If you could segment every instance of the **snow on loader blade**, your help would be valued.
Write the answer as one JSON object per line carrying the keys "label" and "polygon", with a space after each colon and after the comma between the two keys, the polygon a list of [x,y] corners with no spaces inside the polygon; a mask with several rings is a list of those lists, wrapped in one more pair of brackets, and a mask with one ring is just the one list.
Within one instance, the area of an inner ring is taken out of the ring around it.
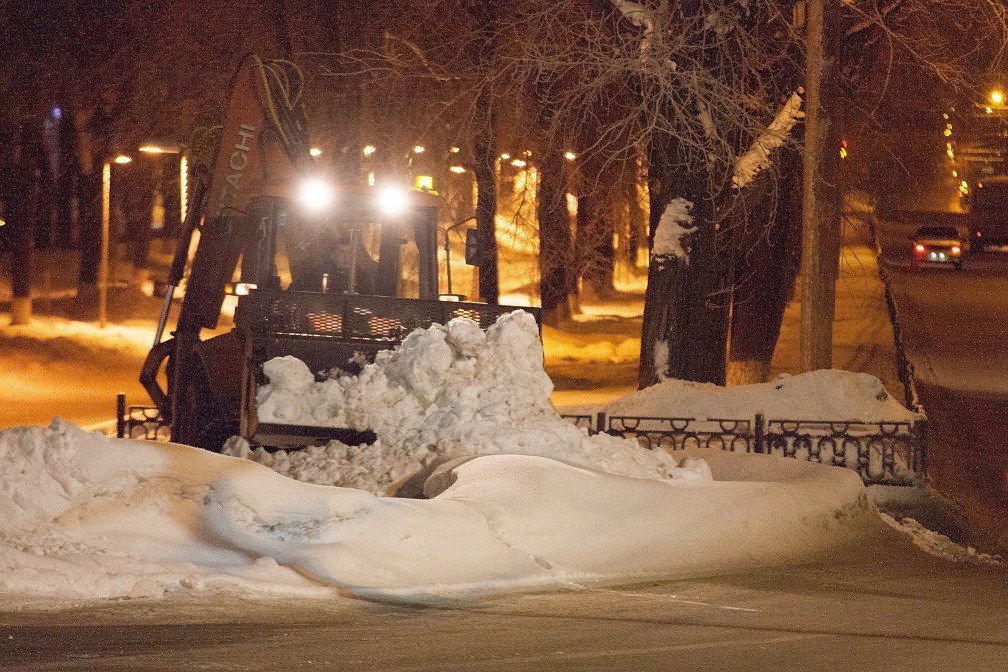
{"label": "snow on loader blade", "polygon": [[541,323],[538,309],[476,303],[376,296],[284,291],[255,290],[243,299],[247,309],[238,315],[239,329],[247,334],[248,345],[241,418],[241,434],[252,444],[286,448],[322,444],[335,440],[349,445],[370,444],[377,439],[372,429],[296,425],[258,420],[256,402],[258,386],[267,383],[262,364],[276,357],[293,356],[305,362],[316,375],[324,376],[334,369],[357,374],[363,361],[373,361],[379,351],[393,348],[414,329],[445,323],[456,317],[470,318],[485,330],[501,316],[520,309],[530,312]]}

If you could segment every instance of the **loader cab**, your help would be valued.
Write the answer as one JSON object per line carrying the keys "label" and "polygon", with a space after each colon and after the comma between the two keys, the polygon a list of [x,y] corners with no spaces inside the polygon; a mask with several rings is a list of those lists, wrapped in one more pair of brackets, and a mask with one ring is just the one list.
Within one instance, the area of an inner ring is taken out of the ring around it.
{"label": "loader cab", "polygon": [[300,201],[278,222],[274,254],[275,262],[269,273],[277,278],[267,285],[292,291],[368,295],[408,298],[436,298],[438,289],[437,266],[437,200],[433,194],[387,187],[355,191],[335,191],[328,195],[314,191],[315,199],[309,206]]}

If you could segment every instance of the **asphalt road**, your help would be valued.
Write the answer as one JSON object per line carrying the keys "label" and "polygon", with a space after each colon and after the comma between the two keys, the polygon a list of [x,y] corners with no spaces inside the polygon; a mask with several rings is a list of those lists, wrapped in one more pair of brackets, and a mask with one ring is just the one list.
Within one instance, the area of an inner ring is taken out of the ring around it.
{"label": "asphalt road", "polygon": [[874,537],[821,565],[773,569],[749,574],[612,589],[595,588],[561,593],[517,596],[465,606],[438,608],[393,607],[356,602],[257,602],[222,596],[207,596],[150,603],[127,601],[55,613],[40,612],[0,613],[0,670],[336,670],[804,670],[964,670],[994,672],[1008,669],[1008,574],[1004,569],[948,563],[921,553],[887,529],[879,529]]}
{"label": "asphalt road", "polygon": [[879,233],[901,318],[908,354],[915,366],[922,403],[929,417],[929,478],[934,487],[960,505],[985,542],[1008,550],[1008,251],[968,254],[961,272],[942,267],[913,268],[908,264],[909,236],[917,227],[937,219],[922,213],[907,216],[905,222],[880,222]]}

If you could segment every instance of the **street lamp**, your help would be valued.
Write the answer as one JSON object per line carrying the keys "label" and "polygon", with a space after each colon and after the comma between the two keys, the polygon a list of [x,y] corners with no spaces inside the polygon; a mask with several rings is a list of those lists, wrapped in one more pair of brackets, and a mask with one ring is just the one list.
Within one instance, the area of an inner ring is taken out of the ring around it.
{"label": "street lamp", "polygon": [[188,163],[184,145],[154,141],[150,141],[145,143],[139,147],[139,151],[148,154],[177,154],[180,156],[179,161],[179,186],[180,208],[180,220],[184,223],[188,204],[187,200],[188,190]]}
{"label": "street lamp", "polygon": [[110,270],[110,253],[111,188],[112,164],[123,165],[131,162],[131,157],[120,154],[111,159],[104,162],[102,173],[101,248],[99,264],[99,304],[98,308],[99,316],[99,326],[104,329],[107,324],[107,298]]}
{"label": "street lamp", "polygon": [[[179,204],[181,229],[184,230],[188,207],[188,163],[184,145],[167,142],[151,141],[143,144],[138,150],[144,153],[153,155],[164,154],[179,154]],[[156,347],[161,341],[175,287],[169,283],[167,287],[155,337],[154,344]],[[180,232],[180,236],[185,235]]]}
{"label": "street lamp", "polygon": [[1003,93],[999,90],[995,90],[990,93],[990,102],[994,105],[1002,105],[1004,102],[1004,97]]}

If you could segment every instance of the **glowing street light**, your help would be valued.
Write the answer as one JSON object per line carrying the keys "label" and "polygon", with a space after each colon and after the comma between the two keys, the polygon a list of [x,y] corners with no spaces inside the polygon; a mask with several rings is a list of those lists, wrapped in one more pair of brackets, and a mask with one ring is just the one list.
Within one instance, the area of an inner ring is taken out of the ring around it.
{"label": "glowing street light", "polygon": [[107,325],[107,300],[110,270],[110,236],[112,164],[123,165],[130,163],[132,159],[126,155],[120,154],[111,159],[104,162],[102,170],[101,193],[101,245],[99,262],[98,285],[98,300],[99,326],[104,329]]}
{"label": "glowing street light", "polygon": [[373,155],[377,150],[375,146],[369,144],[362,148],[362,152],[365,157],[369,157]]}
{"label": "glowing street light", "polygon": [[569,161],[573,161],[577,158],[577,154],[572,151],[568,151],[564,153],[564,158]]}
{"label": "glowing street light", "polygon": [[995,90],[990,93],[990,100],[993,105],[1002,105],[1004,102],[1004,97],[1003,93],[999,90]]}
{"label": "glowing street light", "polygon": [[[185,146],[180,144],[167,143],[159,141],[148,141],[137,149],[143,153],[152,155],[173,154],[179,154],[179,187],[180,221],[185,222],[188,204],[188,161],[185,151]],[[119,162],[117,157],[116,162]]]}
{"label": "glowing street light", "polygon": [[319,156],[323,153],[322,152],[321,148],[317,147],[310,147],[309,152],[310,156],[315,157]]}

